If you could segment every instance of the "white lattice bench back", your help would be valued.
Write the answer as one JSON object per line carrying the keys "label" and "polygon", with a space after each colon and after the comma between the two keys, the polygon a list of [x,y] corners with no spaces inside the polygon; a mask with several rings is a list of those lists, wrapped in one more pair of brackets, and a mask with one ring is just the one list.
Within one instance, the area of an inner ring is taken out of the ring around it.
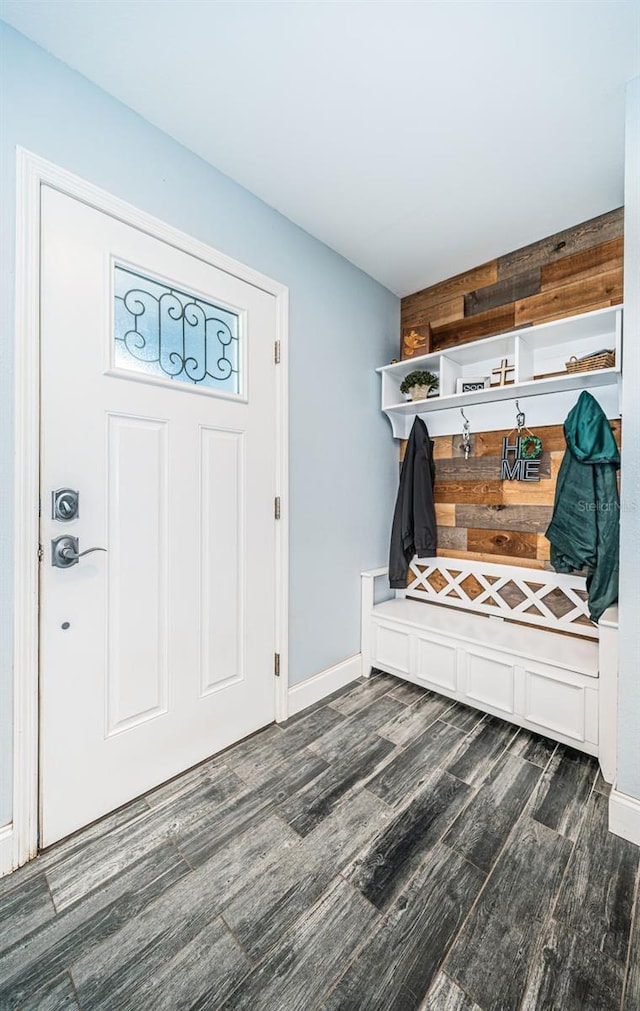
{"label": "white lattice bench back", "polygon": [[405,591],[398,591],[399,595],[526,623],[551,630],[598,638],[598,629],[589,618],[585,577],[560,574],[551,571],[443,557],[421,559],[414,558],[410,565],[410,580]]}

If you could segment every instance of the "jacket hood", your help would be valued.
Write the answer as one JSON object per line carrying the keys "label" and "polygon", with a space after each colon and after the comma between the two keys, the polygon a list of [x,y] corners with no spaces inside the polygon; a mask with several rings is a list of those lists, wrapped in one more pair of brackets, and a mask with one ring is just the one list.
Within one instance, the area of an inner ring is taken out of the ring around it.
{"label": "jacket hood", "polygon": [[619,452],[609,422],[597,401],[587,392],[583,390],[576,404],[569,413],[564,424],[564,430],[567,447],[575,459],[585,464],[614,464],[619,467]]}

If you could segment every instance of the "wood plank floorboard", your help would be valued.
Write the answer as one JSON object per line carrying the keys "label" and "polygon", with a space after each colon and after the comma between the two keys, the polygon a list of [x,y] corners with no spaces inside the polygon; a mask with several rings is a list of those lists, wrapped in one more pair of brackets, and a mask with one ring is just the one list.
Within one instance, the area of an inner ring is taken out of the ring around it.
{"label": "wood plank floorboard", "polygon": [[596,778],[597,764],[596,760],[587,755],[575,751],[563,745],[559,744],[541,781],[532,814],[536,820],[575,841],[584,815],[588,798]]}
{"label": "wood plank floorboard", "polygon": [[560,923],[552,923],[544,938],[541,957],[536,961],[522,1004],[522,1011],[539,1011],[544,1008],[550,1011],[602,1011],[618,1009],[621,1001],[624,971],[622,966],[584,942],[582,937]]}
{"label": "wood plank floorboard", "polygon": [[407,888],[389,910],[379,930],[353,963],[323,1007],[330,1011],[415,1011],[423,1000],[450,944],[470,909],[484,881],[484,874],[441,844],[436,844]]}
{"label": "wood plank floorboard", "polygon": [[367,899],[379,909],[386,909],[407,884],[432,846],[438,841],[466,801],[470,791],[468,786],[443,771],[438,770],[418,794],[398,813],[384,830],[344,872],[344,876],[363,892]]}
{"label": "wood plank floorboard", "polygon": [[525,989],[530,963],[535,953],[539,938],[556,896],[571,850],[571,842],[528,817],[518,823],[492,873],[468,921],[452,947],[445,964],[446,972],[486,1011],[511,1011],[519,1008]]}
{"label": "wood plank floorboard", "polygon": [[421,788],[435,770],[452,754],[465,738],[465,733],[449,724],[435,721],[417,740],[403,750],[367,783],[367,788],[391,806],[396,806],[405,802],[407,797]]}
{"label": "wood plank floorboard", "polygon": [[516,735],[519,728],[488,715],[481,723],[476,725],[460,747],[447,766],[448,772],[472,786],[478,786],[486,776],[493,763],[509,745]]}
{"label": "wood plank floorboard", "polygon": [[305,836],[330,814],[346,795],[364,784],[395,749],[393,744],[389,741],[374,737],[368,740],[367,745],[357,749],[355,755],[348,753],[341,760],[337,760],[312,781],[298,791],[286,802],[278,806],[278,812],[298,834]]}
{"label": "wood plank floorboard", "polygon": [[8,948],[22,938],[55,916],[55,910],[44,872],[30,878],[3,897],[0,903],[0,952]]}
{"label": "wood plank floorboard", "polygon": [[92,953],[94,949],[144,912],[145,908],[175,883],[189,875],[189,868],[173,847],[168,844],[151,853],[84,899],[61,913],[27,938],[23,939],[0,956],[0,1008],[17,1008],[42,986],[72,964],[76,959]]}
{"label": "wood plank floorboard", "polygon": [[[432,692],[422,690],[422,697],[408,706],[405,710],[400,712],[378,731],[379,735],[398,745],[404,745],[423,733],[435,720],[449,709],[451,705],[451,701]],[[397,693],[394,698],[398,699]]]}
{"label": "wood plank floorboard", "polygon": [[607,832],[609,790],[594,759],[423,688],[374,671],[278,726],[270,726],[48,849],[19,871],[0,880],[0,1011],[424,1011],[640,1011],[640,848]]}
{"label": "wood plank floorboard", "polygon": [[480,1007],[456,984],[444,972],[440,972],[434,982],[426,1000],[421,1006],[420,1011],[483,1011]]}
{"label": "wood plank floorboard", "polygon": [[330,703],[331,707],[345,716],[350,716],[367,707],[377,699],[389,693],[396,684],[396,679],[386,674],[379,673],[375,676],[365,680],[354,687],[338,700]]}
{"label": "wood plank floorboard", "polygon": [[344,881],[338,878],[305,917],[283,936],[280,943],[253,971],[231,997],[220,1007],[220,1011],[305,1011],[317,1006],[335,978],[341,975],[358,949],[370,933],[378,917],[371,905]]}
{"label": "wood plank floorboard", "polygon": [[640,874],[639,880],[636,884],[636,895],[633,925],[627,961],[627,967],[625,983],[624,998],[621,1011],[634,1011],[640,1007],[640,910],[639,906],[640,900]]}
{"label": "wood plank floorboard", "polygon": [[283,822],[272,816],[258,826],[254,825],[241,836],[235,838],[214,858],[181,880],[99,945],[71,965],[72,975],[81,1005],[96,1011],[110,1011],[136,1007],[134,995],[141,984],[158,971],[215,918],[230,899],[251,877],[258,876],[293,835]]}
{"label": "wood plank floorboard", "polygon": [[376,798],[363,792],[335,811],[296,847],[283,852],[277,863],[242,888],[235,897],[223,910],[224,919],[252,958],[259,958],[275,945],[284,932],[314,903],[345,864],[368,843],[375,834],[384,815],[383,806]]}
{"label": "wood plank floorboard", "polygon": [[455,849],[484,872],[488,873],[502,849],[511,830],[518,819],[532,793],[541,773],[540,769],[516,756],[506,753],[496,762],[491,772],[474,797],[454,822],[444,838],[444,842]]}
{"label": "wood plank floorboard", "polygon": [[554,915],[588,940],[590,944],[625,965],[631,932],[633,909],[640,852],[632,843],[608,831],[608,799],[594,792],[588,803],[586,817],[586,831],[576,844],[559,897]]}
{"label": "wood plank floorboard", "polygon": [[72,981],[68,973],[64,973],[63,975],[55,979],[22,1005],[20,1011],[80,1011]]}

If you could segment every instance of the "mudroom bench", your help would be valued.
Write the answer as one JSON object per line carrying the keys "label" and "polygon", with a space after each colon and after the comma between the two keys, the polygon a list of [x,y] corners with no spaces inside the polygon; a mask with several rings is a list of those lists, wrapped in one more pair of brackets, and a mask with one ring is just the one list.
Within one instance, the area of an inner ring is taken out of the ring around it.
{"label": "mudroom bench", "polygon": [[609,608],[597,627],[589,620],[585,580],[575,575],[443,557],[412,560],[406,590],[388,590],[387,568],[362,572],[362,671],[366,677],[374,667],[598,757],[605,781],[612,782],[615,774],[615,722],[617,667],[617,608]]}

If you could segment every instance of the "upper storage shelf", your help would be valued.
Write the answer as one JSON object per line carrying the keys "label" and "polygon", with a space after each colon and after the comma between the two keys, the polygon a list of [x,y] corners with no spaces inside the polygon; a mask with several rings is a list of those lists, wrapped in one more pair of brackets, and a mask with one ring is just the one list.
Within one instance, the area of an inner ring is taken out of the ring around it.
{"label": "upper storage shelf", "polygon": [[[502,403],[520,398],[537,398],[527,406],[537,416],[530,419],[537,424],[557,424],[563,421],[577,390],[601,388],[604,392],[604,408],[609,417],[619,414],[618,389],[620,374],[622,330],[622,307],[616,306],[494,336],[379,368],[382,379],[382,409],[390,419],[395,437],[406,438],[416,415],[426,416],[431,435],[442,435],[460,431],[460,410],[477,405],[475,430],[507,427],[514,412],[512,405]],[[439,392],[426,400],[410,401],[399,391],[402,381],[411,371],[425,369],[439,376]],[[574,355],[577,359],[604,349],[615,350],[615,363],[613,367],[581,372],[567,372],[566,363]],[[508,374],[509,384],[459,393],[460,381],[477,379],[498,382],[493,372],[505,358],[511,368]],[[566,394],[550,401],[549,394]],[[544,396],[544,405],[536,401]]]}

